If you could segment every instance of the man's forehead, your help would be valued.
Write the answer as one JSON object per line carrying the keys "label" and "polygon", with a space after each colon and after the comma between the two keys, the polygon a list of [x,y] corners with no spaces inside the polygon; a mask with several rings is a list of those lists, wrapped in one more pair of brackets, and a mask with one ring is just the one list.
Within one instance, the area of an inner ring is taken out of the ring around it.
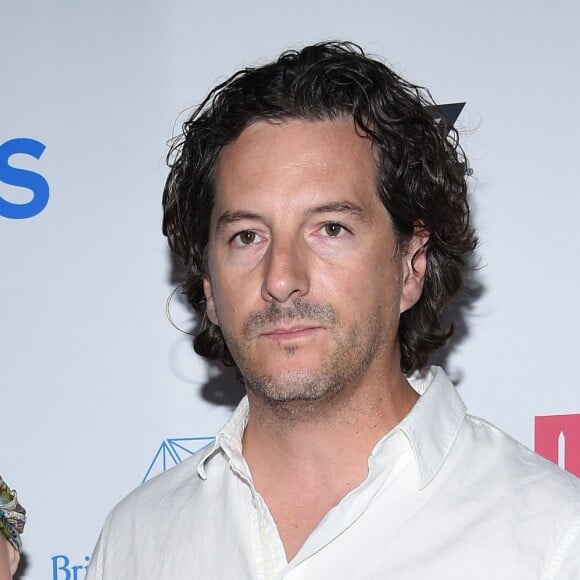
{"label": "man's forehead", "polygon": [[331,157],[341,150],[363,150],[367,152],[372,151],[372,141],[358,130],[353,120],[345,117],[329,120],[313,120],[294,118],[273,121],[263,120],[256,121],[246,127],[233,141],[222,148],[217,161],[217,170],[225,163],[230,162],[241,156],[253,157],[257,159],[272,153],[272,149],[288,156],[294,155],[299,161],[301,154],[306,158],[310,150],[316,148],[320,161],[325,161],[325,154]]}
{"label": "man's forehead", "polygon": [[237,139],[222,150],[215,172],[215,195],[212,219],[215,225],[231,222],[230,217],[253,212],[265,215],[274,211],[291,213],[295,217],[322,212],[319,208],[347,208],[356,220],[372,209],[377,210],[376,185],[376,163],[370,139],[361,136],[351,119],[341,118],[336,120],[318,121],[294,119],[277,122],[259,121],[246,128]]}

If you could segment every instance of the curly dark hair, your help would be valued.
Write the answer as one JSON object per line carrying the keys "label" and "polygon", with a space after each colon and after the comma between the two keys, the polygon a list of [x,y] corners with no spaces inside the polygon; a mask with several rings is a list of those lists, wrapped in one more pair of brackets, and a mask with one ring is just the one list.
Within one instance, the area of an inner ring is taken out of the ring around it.
{"label": "curly dark hair", "polygon": [[258,67],[241,70],[213,89],[183,125],[183,134],[175,140],[168,155],[169,173],[163,195],[163,230],[171,248],[183,261],[187,272],[181,288],[190,304],[202,317],[193,342],[195,351],[202,356],[235,366],[220,329],[208,320],[202,281],[207,274],[207,251],[210,219],[214,198],[214,168],[222,148],[236,139],[245,128],[257,120],[278,121],[292,119],[318,121],[352,118],[358,131],[370,138],[377,153],[377,193],[391,217],[399,246],[409,239],[419,225],[428,229],[427,265],[422,296],[412,308],[402,314],[398,331],[402,371],[408,374],[425,366],[429,356],[451,336],[453,328],[445,324],[443,312],[450,299],[461,287],[465,268],[476,245],[467,202],[466,161],[455,130],[433,114],[435,105],[428,91],[404,80],[382,63],[366,55],[359,46],[348,42],[327,42],[285,52],[274,62]]}

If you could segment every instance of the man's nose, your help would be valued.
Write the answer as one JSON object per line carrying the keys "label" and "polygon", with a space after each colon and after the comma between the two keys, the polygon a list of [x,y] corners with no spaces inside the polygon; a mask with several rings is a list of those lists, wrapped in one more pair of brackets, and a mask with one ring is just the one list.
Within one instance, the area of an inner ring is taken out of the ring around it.
{"label": "man's nose", "polygon": [[287,241],[285,242],[273,240],[265,257],[262,289],[261,294],[265,301],[283,303],[291,299],[305,296],[309,292],[310,282],[307,267],[307,260],[306,251],[299,243]]}

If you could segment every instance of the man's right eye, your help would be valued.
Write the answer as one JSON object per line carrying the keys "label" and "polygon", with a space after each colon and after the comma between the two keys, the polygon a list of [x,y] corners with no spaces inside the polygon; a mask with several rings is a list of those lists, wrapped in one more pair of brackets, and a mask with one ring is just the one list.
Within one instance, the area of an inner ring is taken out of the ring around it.
{"label": "man's right eye", "polygon": [[232,240],[235,244],[242,245],[249,245],[253,244],[256,240],[257,236],[256,232],[249,230],[244,230],[235,235]]}

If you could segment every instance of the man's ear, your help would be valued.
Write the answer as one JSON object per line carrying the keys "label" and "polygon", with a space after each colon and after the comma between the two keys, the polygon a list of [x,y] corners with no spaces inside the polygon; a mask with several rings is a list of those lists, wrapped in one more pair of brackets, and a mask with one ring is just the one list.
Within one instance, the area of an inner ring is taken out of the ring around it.
{"label": "man's ear", "polygon": [[204,293],[206,300],[206,314],[210,321],[215,325],[219,325],[215,305],[212,286],[209,276],[205,275],[203,279],[203,287]]}
{"label": "man's ear", "polygon": [[400,313],[407,311],[415,305],[421,297],[427,265],[427,249],[429,238],[429,232],[425,226],[421,223],[417,223],[414,228],[414,232],[411,238],[403,244],[401,255],[403,270],[402,287],[400,303]]}

